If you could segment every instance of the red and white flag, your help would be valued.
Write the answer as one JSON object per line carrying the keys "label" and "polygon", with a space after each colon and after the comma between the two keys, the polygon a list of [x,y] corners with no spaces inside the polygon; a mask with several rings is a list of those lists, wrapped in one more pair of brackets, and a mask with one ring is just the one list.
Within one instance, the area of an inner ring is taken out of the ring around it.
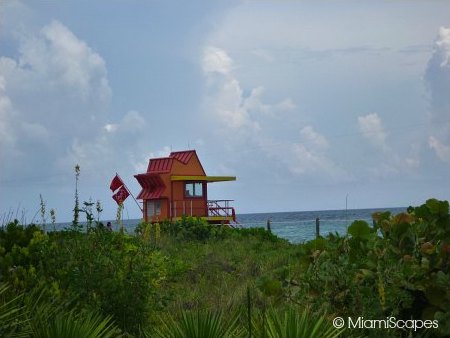
{"label": "red and white flag", "polygon": [[123,203],[130,194],[129,193],[125,186],[122,186],[112,197],[116,202],[119,205]]}
{"label": "red and white flag", "polygon": [[112,180],[110,186],[110,190],[111,188],[112,192],[116,191],[116,190],[124,185],[124,184],[120,177],[116,174],[114,178]]}

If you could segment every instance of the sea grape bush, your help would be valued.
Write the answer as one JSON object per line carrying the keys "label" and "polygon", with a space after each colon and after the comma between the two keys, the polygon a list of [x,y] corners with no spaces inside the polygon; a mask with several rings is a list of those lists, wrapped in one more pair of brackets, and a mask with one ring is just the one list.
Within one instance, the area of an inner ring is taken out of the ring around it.
{"label": "sea grape bush", "polygon": [[[330,235],[326,238],[319,238],[299,246],[298,256],[300,261],[301,273],[298,277],[300,286],[295,301],[311,305],[317,310],[326,311],[334,315],[380,319],[392,316],[401,319],[439,320],[439,331],[432,334],[445,336],[450,334],[450,222],[448,202],[430,199],[424,205],[408,208],[407,212],[392,216],[389,212],[373,214],[374,227],[363,221],[356,221],[349,226],[347,236]],[[378,335],[383,333],[368,330],[367,335]]]}

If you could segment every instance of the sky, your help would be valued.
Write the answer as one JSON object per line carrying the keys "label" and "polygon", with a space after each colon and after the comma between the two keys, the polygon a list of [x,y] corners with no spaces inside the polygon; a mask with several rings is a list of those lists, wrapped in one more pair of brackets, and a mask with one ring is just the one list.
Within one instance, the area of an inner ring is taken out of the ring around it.
{"label": "sky", "polygon": [[[133,175],[145,172],[149,158],[166,156],[172,151],[195,149],[208,175],[235,175],[237,181],[210,184],[208,194],[210,199],[233,199],[237,213],[343,209],[350,208],[398,207],[423,204],[428,198],[450,199],[450,1],[348,1],[190,1],[188,5],[178,1],[99,0],[95,1],[28,1],[0,0],[0,220],[10,217],[39,222],[40,194],[48,210],[55,209],[57,222],[72,221],[75,190],[75,164],[80,166],[78,189],[80,201],[102,201],[102,219],[114,219],[117,207],[109,189],[110,182],[117,171],[135,196],[141,189]],[[140,218],[142,213],[130,196],[125,203],[124,218]]]}

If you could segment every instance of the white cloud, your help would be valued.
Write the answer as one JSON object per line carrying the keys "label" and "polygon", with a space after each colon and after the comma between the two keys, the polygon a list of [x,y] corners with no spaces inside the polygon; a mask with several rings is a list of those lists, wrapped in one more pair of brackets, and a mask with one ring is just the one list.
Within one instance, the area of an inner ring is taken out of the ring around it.
{"label": "white cloud", "polygon": [[96,132],[98,125],[103,123],[106,118],[106,108],[109,102],[111,91],[108,84],[106,67],[102,58],[88,47],[86,43],[80,40],[66,27],[60,23],[56,21],[34,33],[23,34],[20,40],[18,61],[9,57],[0,57],[0,73],[3,78],[5,92],[14,107],[15,115],[12,133],[18,134],[21,124],[39,124],[45,127],[57,140],[68,139],[74,136],[88,137]]}
{"label": "white cloud", "polygon": [[358,117],[358,125],[359,129],[363,134],[364,137],[374,146],[383,150],[387,150],[386,138],[386,134],[383,127],[382,122],[380,118],[377,113],[373,113],[365,116]]}
{"label": "white cloud", "polygon": [[309,144],[312,148],[319,150],[323,150],[327,149],[329,145],[328,142],[324,136],[318,133],[314,130],[312,126],[305,126],[300,132],[300,134],[305,143]]}
{"label": "white cloud", "polygon": [[83,41],[79,39],[65,26],[58,21],[54,21],[46,26],[36,35],[25,39],[21,46],[21,56],[18,64],[22,68],[30,67],[33,71],[49,81],[49,85],[56,86],[62,85],[75,91],[84,100],[92,99],[107,102],[112,94],[107,79],[106,68],[104,60],[96,53]]}
{"label": "white cloud", "polygon": [[430,136],[429,141],[428,143],[430,148],[434,150],[439,159],[441,159],[443,162],[450,163],[450,146],[443,144],[436,138],[432,136]]}
{"label": "white cloud", "polygon": [[261,85],[257,87],[252,89],[250,94],[248,97],[244,99],[243,106],[247,111],[258,111],[265,114],[270,114],[272,109],[270,105],[263,103],[262,98],[263,92],[264,94],[264,89]]}
{"label": "white cloud", "polygon": [[246,96],[240,82],[237,77],[233,72],[233,61],[225,50],[211,46],[204,49],[204,55],[202,61],[202,65],[208,80],[208,94],[206,101],[207,110],[221,120],[227,128],[231,128],[235,132],[244,129],[246,133],[256,133],[261,130],[261,116],[266,115],[273,116],[281,112],[294,109],[295,105],[291,98],[286,98],[279,102],[274,104],[268,104],[263,101],[264,87],[260,86],[251,89],[249,94]]}
{"label": "white cloud", "polygon": [[257,93],[253,94],[248,97],[244,97],[243,90],[237,78],[233,76],[231,72],[232,66],[232,60],[225,51],[216,47],[207,47],[204,51],[203,61],[202,65],[209,82],[210,95],[207,99],[207,109],[224,123],[227,127],[236,131],[244,127],[254,131],[259,129],[259,124],[251,119],[247,105],[255,105],[254,98]]}
{"label": "white cloud", "polygon": [[232,60],[225,51],[219,48],[211,46],[205,47],[203,58],[202,66],[205,73],[212,73],[229,74],[232,69]]}
{"label": "white cloud", "polygon": [[292,173],[299,175],[305,175],[314,176],[318,177],[324,174],[332,174],[335,166],[331,160],[327,158],[325,154],[315,151],[303,144],[296,143],[292,145],[292,155],[291,160],[289,164],[289,168]]}
{"label": "white cloud", "polygon": [[313,177],[332,180],[339,179],[345,180],[350,179],[348,175],[343,168],[342,168],[331,159],[328,154],[329,143],[325,136],[317,132],[312,126],[308,125],[300,130],[300,142],[294,143],[291,146],[292,155],[286,158],[285,160],[291,172],[297,175],[305,175],[309,177]]}
{"label": "white cloud", "polygon": [[393,148],[387,141],[387,134],[385,130],[381,119],[377,113],[372,113],[367,115],[358,117],[358,127],[363,136],[378,152],[371,152],[370,158],[376,162],[373,165],[369,166],[367,170],[373,177],[382,178],[412,172],[417,169],[420,163],[420,160],[418,155],[414,148],[399,151]]}
{"label": "white cloud", "polygon": [[104,126],[104,130],[109,133],[113,133],[113,132],[117,131],[117,130],[119,126],[118,124],[109,123]]}
{"label": "white cloud", "polygon": [[224,122],[226,121],[229,126],[234,129],[245,127],[253,129],[259,129],[259,125],[256,121],[252,121],[250,117],[249,112],[246,106],[247,102],[253,99],[253,97],[243,98],[243,91],[237,79],[232,78],[225,81],[222,86],[221,91],[217,92],[217,96],[215,98],[215,111]]}

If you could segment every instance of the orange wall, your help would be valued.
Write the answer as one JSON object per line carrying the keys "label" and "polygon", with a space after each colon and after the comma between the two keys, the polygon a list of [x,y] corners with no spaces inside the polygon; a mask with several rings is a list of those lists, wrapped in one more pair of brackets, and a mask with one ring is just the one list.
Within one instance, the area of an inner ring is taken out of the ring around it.
{"label": "orange wall", "polygon": [[194,153],[190,160],[187,164],[184,164],[176,160],[175,159],[172,166],[171,175],[205,175],[205,173],[202,167],[198,158]]}
{"label": "orange wall", "polygon": [[174,181],[173,183],[172,181],[172,186],[173,190],[172,195],[174,201],[183,200],[184,200],[184,182],[182,181]]}
{"label": "orange wall", "polygon": [[[161,197],[161,214],[158,219],[154,218],[147,221],[156,221],[168,218],[170,218],[170,202],[172,199],[172,207],[174,207],[174,201],[177,201],[177,207],[176,216],[179,217],[183,214],[183,200],[184,202],[184,208],[185,214],[191,214],[191,200],[192,202],[192,213],[196,216],[207,216],[206,207],[206,195],[201,198],[185,198],[185,182],[181,181],[171,181],[171,176],[174,175],[180,176],[184,175],[201,176],[206,175],[196,154],[193,155],[187,164],[184,164],[174,158],[172,165],[171,172],[169,173],[159,174],[166,187]],[[144,208],[144,214],[146,217],[146,205]]]}

